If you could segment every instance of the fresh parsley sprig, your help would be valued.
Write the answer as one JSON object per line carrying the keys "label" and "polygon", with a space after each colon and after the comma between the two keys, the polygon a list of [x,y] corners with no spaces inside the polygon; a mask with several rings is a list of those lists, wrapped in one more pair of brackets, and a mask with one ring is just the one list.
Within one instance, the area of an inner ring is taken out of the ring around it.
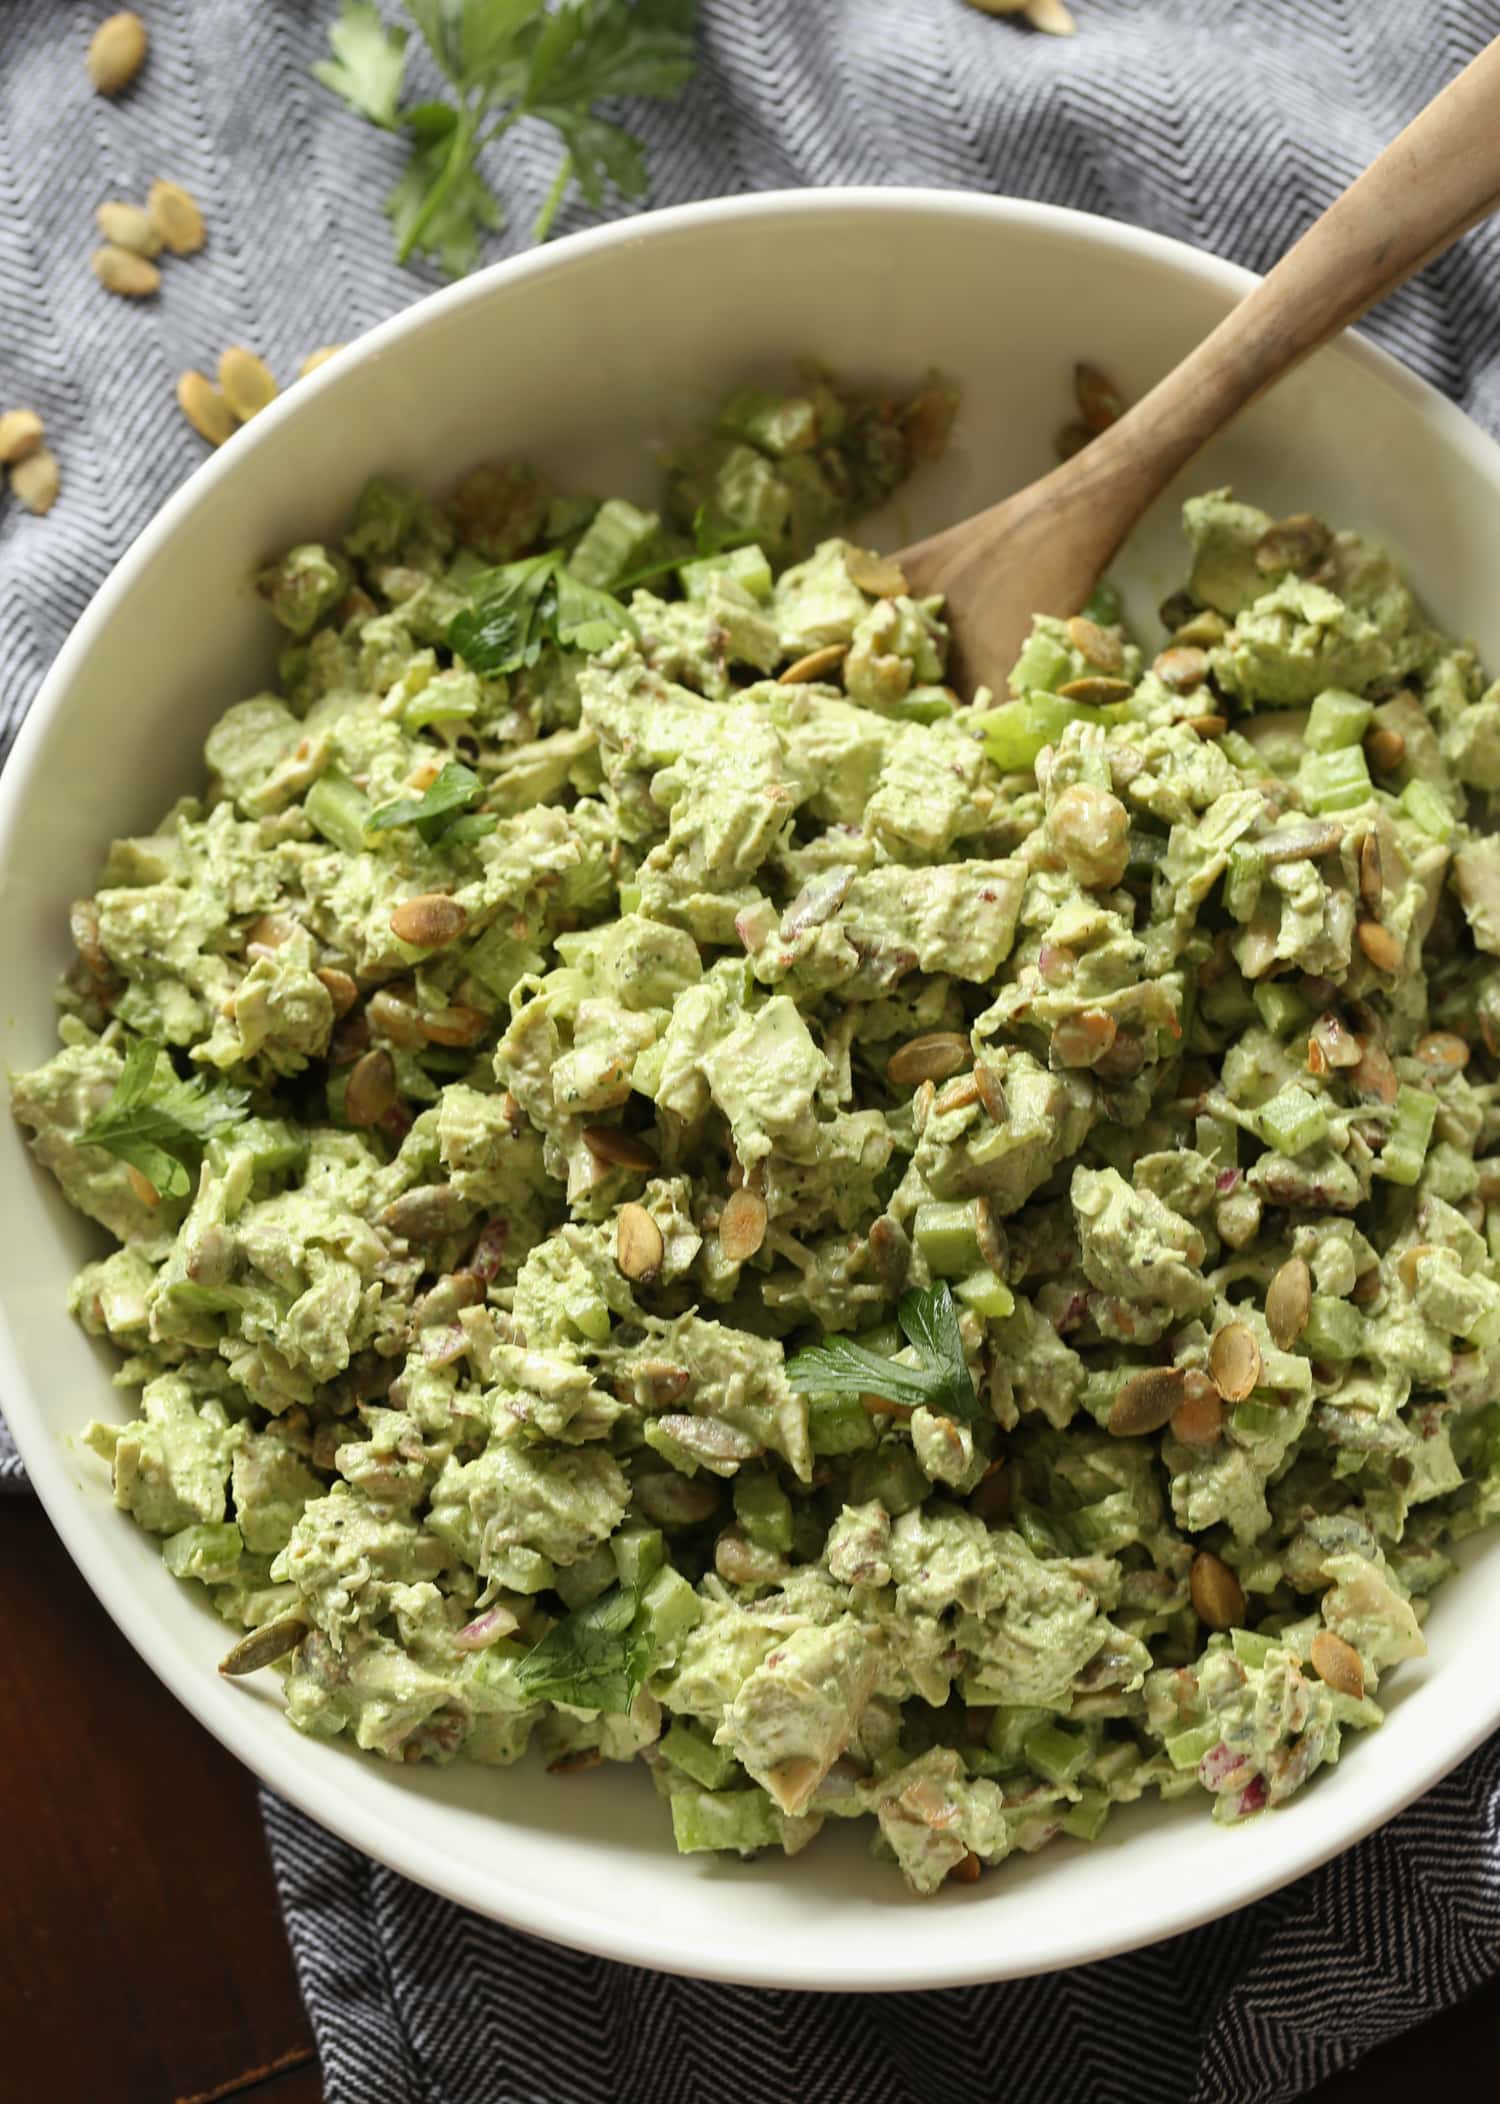
{"label": "fresh parsley sprig", "polygon": [[645,195],[646,173],[641,146],[625,128],[598,113],[597,105],[620,97],[672,98],[693,73],[696,0],[406,0],[407,11],[451,90],[453,98],[401,106],[411,32],[383,21],[372,0],[347,0],[329,34],[331,56],[313,68],[316,78],[373,125],[407,137],[410,159],[385,207],[396,232],[398,261],[417,253],[432,254],[453,277],[474,267],[482,236],[503,224],[503,206],[478,166],[481,151],[527,116],[555,130],[564,149],[554,181],[532,231],[533,240],[544,241],[571,183],[596,210],[611,185],[629,200]]}
{"label": "fresh parsley sprig", "polygon": [[635,625],[627,609],[611,595],[581,582],[566,569],[562,552],[555,550],[481,572],[470,585],[470,605],[451,620],[446,637],[451,648],[475,671],[486,677],[502,676],[535,663],[548,642],[590,654],[604,650],[621,633],[635,634]]}
{"label": "fresh parsley sprig", "polygon": [[462,762],[447,762],[422,796],[399,799],[381,807],[370,817],[365,830],[372,833],[411,825],[428,846],[443,846],[472,841],[494,830],[498,822],[494,815],[471,810],[484,792],[480,777]]}
{"label": "fresh parsley sprig", "polygon": [[973,1422],[982,1415],[964,1353],[957,1312],[947,1283],[905,1293],[897,1306],[897,1321],[922,1363],[916,1368],[879,1355],[846,1336],[834,1336],[793,1356],[786,1364],[787,1379],[799,1391],[829,1395],[871,1394],[912,1409],[921,1406],[959,1420]]}
{"label": "fresh parsley sprig", "polygon": [[568,1614],[516,1664],[515,1677],[523,1694],[535,1701],[547,1700],[614,1713],[628,1712],[651,1668],[655,1650],[654,1637],[641,1620],[639,1593],[635,1587],[617,1586],[587,1605]]}
{"label": "fresh parsley sprig", "polygon": [[244,1089],[209,1085],[200,1077],[184,1083],[167,1067],[165,1078],[157,1072],[162,1046],[153,1040],[139,1039],[130,1047],[110,1099],[79,1135],[80,1144],[98,1146],[135,1167],[161,1196],[185,1196],[190,1189],[189,1166],[195,1166],[206,1144],[219,1132],[245,1119],[249,1097]]}

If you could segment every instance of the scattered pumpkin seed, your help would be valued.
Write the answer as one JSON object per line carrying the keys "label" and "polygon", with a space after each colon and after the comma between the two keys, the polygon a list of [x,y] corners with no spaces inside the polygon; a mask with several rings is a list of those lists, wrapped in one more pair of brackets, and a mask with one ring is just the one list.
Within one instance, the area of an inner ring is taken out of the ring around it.
{"label": "scattered pumpkin seed", "polygon": [[[1082,419],[1093,433],[1101,432],[1117,421],[1124,411],[1124,400],[1115,386],[1099,369],[1086,363],[1075,365],[1074,378],[1075,396]],[[1028,5],[1028,20],[1032,14]]]}
{"label": "scattered pumpkin seed", "polygon": [[241,1677],[272,1663],[296,1648],[306,1635],[308,1625],[305,1617],[299,1609],[253,1630],[233,1646],[220,1662],[218,1671],[227,1677]]}
{"label": "scattered pumpkin seed", "polygon": [[582,1136],[585,1145],[597,1163],[607,1168],[620,1167],[640,1173],[650,1173],[659,1167],[658,1155],[642,1138],[617,1126],[590,1125],[583,1129]]}
{"label": "scattered pumpkin seed", "polygon": [[1212,1630],[1225,1630],[1241,1624],[1247,1607],[1244,1592],[1234,1572],[1216,1556],[1207,1551],[1198,1551],[1190,1570],[1189,1581],[1192,1604],[1201,1621]]}
{"label": "scattered pumpkin seed", "polygon": [[763,1245],[768,1225],[768,1212],[764,1198],[756,1191],[743,1186],[731,1194],[721,1213],[718,1232],[721,1249],[730,1262],[743,1262],[754,1256]]}
{"label": "scattered pumpkin seed", "polygon": [[1357,1277],[1349,1295],[1351,1303],[1358,1306],[1368,1306],[1378,1297],[1382,1289],[1382,1277],[1378,1265],[1370,1268]]}
{"label": "scattered pumpkin seed", "polygon": [[46,515],[56,501],[60,487],[60,468],[57,458],[44,444],[13,463],[8,471],[10,485],[13,495],[27,510],[36,515]]}
{"label": "scattered pumpkin seed", "polygon": [[484,1013],[466,1004],[454,1003],[440,1009],[424,1013],[421,1017],[421,1027],[427,1043],[460,1048],[474,1045],[484,1036],[489,1021]]}
{"label": "scattered pumpkin seed", "polygon": [[315,975],[328,992],[336,1018],[342,1017],[354,1007],[358,997],[358,988],[353,978],[338,968],[326,967],[317,970]]}
{"label": "scattered pumpkin seed", "polygon": [[1452,1032],[1437,1031],[1426,1033],[1418,1039],[1414,1048],[1416,1056],[1426,1064],[1442,1072],[1460,1071],[1470,1062],[1471,1050],[1463,1038]]}
{"label": "scattered pumpkin seed", "polygon": [[1066,683],[1057,690],[1061,698],[1092,706],[1106,706],[1118,703],[1128,698],[1133,690],[1129,682],[1121,679],[1101,676],[1084,676]]}
{"label": "scattered pumpkin seed", "polygon": [[93,253],[92,266],[96,275],[106,290],[118,296],[130,298],[144,298],[154,295],[160,286],[160,271],[152,260],[110,242]]}
{"label": "scattered pumpkin seed", "polygon": [[86,59],[87,76],[96,92],[108,96],[119,94],[134,78],[144,61],[148,46],[147,30],[139,15],[127,9],[110,16],[97,27],[89,43]]}
{"label": "scattered pumpkin seed", "polygon": [[1233,1321],[1224,1325],[1214,1334],[1209,1347],[1209,1368],[1213,1381],[1224,1400],[1235,1403],[1245,1400],[1259,1383],[1263,1368],[1261,1351],[1254,1334],[1245,1323]]}
{"label": "scattered pumpkin seed", "polygon": [[1382,1044],[1371,1035],[1357,1038],[1360,1049],[1360,1058],[1357,1065],[1350,1070],[1351,1083],[1360,1094],[1387,1105],[1395,1102],[1399,1087],[1392,1060]]}
{"label": "scattered pumpkin seed", "polygon": [[42,445],[44,434],[43,421],[37,413],[28,409],[14,409],[0,415],[0,465],[12,465],[35,453]]}
{"label": "scattered pumpkin seed", "polygon": [[155,1208],[160,1202],[160,1194],[151,1182],[135,1164],[126,1164],[126,1175],[129,1186],[137,1200],[149,1208]]}
{"label": "scattered pumpkin seed", "polygon": [[298,378],[305,378],[320,367],[345,347],[341,344],[329,344],[318,348],[306,356],[302,361],[298,370]]}
{"label": "scattered pumpkin seed", "polygon": [[1187,623],[1195,619],[1201,611],[1192,597],[1186,591],[1180,590],[1168,596],[1158,607],[1158,618],[1164,629],[1173,634]]}
{"label": "scattered pumpkin seed", "polygon": [[1170,1419],[1172,1434],[1185,1444],[1206,1448],[1216,1444],[1222,1433],[1224,1412],[1221,1398],[1215,1383],[1208,1375],[1196,1371],[1189,1374],[1182,1401]]}
{"label": "scattered pumpkin seed", "polygon": [[1383,859],[1378,833],[1372,829],[1363,836],[1360,844],[1358,864],[1358,885],[1361,904],[1368,915],[1377,915],[1382,904],[1384,889]]}
{"label": "scattered pumpkin seed", "polygon": [[401,1194],[384,1207],[380,1215],[381,1223],[390,1233],[420,1245],[436,1244],[466,1225],[467,1203],[451,1184],[416,1186]]}
{"label": "scattered pumpkin seed", "polygon": [[396,985],[379,989],[369,1000],[367,1011],[372,1027],[400,1049],[415,1051],[423,1049],[427,1041],[425,1026],[410,983],[402,981]]}
{"label": "scattered pumpkin seed", "polygon": [[200,372],[190,369],[179,377],[176,389],[177,403],[196,432],[215,447],[222,445],[237,428],[236,419],[220,390]]}
{"label": "scattered pumpkin seed", "polygon": [[648,1283],[656,1278],[663,1262],[665,1247],[661,1230],[645,1207],[634,1201],[622,1206],[617,1220],[616,1257],[618,1267],[625,1277],[635,1282]]}
{"label": "scattered pumpkin seed", "polygon": [[1309,1648],[1310,1662],[1322,1681],[1333,1690],[1359,1700],[1364,1696],[1365,1684],[1362,1660],[1355,1647],[1332,1631],[1320,1630],[1313,1638]]}
{"label": "scattered pumpkin seed", "polygon": [[915,1087],[925,1081],[937,1082],[947,1080],[969,1062],[971,1054],[968,1038],[957,1032],[933,1032],[922,1034],[907,1041],[889,1057],[886,1067],[886,1078],[894,1087]]}
{"label": "scattered pumpkin seed", "polygon": [[1228,632],[1228,624],[1223,615],[1212,609],[1203,609],[1194,613],[1177,627],[1172,634],[1172,642],[1177,645],[1209,648],[1223,641]]}
{"label": "scattered pumpkin seed", "polygon": [[961,1074],[942,1088],[934,1099],[934,1110],[939,1116],[965,1108],[979,1100],[979,1088],[973,1073]]}
{"label": "scattered pumpkin seed", "polygon": [[1174,692],[1186,692],[1200,685],[1207,677],[1209,666],[1207,654],[1200,648],[1189,646],[1178,647],[1174,645],[1158,655],[1152,666],[1156,676]]}
{"label": "scattered pumpkin seed", "polygon": [[848,646],[843,644],[829,644],[806,654],[786,668],[778,676],[778,683],[790,685],[818,681],[841,665],[848,652]]}
{"label": "scattered pumpkin seed", "polygon": [[1075,615],[1067,622],[1067,633],[1071,646],[1102,673],[1113,678],[1122,674],[1125,660],[1123,644],[1117,636],[1084,615]]}
{"label": "scattered pumpkin seed", "polygon": [[1188,727],[1200,738],[1206,741],[1222,736],[1228,730],[1228,718],[1217,714],[1206,714],[1185,719]]}
{"label": "scattered pumpkin seed", "polygon": [[893,597],[905,595],[908,590],[908,582],[899,564],[892,558],[864,549],[850,546],[845,553],[845,570],[850,580],[861,591],[874,597]]}
{"label": "scattered pumpkin seed", "polygon": [[201,210],[192,194],[180,185],[165,179],[158,179],[150,189],[147,208],[166,248],[177,256],[194,253],[202,248],[205,238],[205,224]]}
{"label": "scattered pumpkin seed", "polygon": [[415,948],[430,950],[444,947],[462,934],[468,923],[468,912],[460,903],[444,893],[435,892],[415,896],[399,904],[389,915],[389,926],[398,939]]}
{"label": "scattered pumpkin seed", "polygon": [[219,385],[226,401],[240,423],[247,422],[273,401],[278,390],[273,375],[263,360],[243,346],[231,345],[221,353],[218,366]]}
{"label": "scattered pumpkin seed", "polygon": [[1300,573],[1314,567],[1328,553],[1332,537],[1325,523],[1311,514],[1303,513],[1289,516],[1273,525],[1257,541],[1254,552],[1257,567],[1264,572],[1289,569]]}
{"label": "scattered pumpkin seed", "polygon": [[96,212],[96,224],[107,242],[148,258],[158,255],[162,246],[162,235],[145,207],[113,199],[100,205]]}
{"label": "scattered pumpkin seed", "polygon": [[1298,1255],[1285,1260],[1274,1275],[1267,1289],[1264,1313],[1270,1335],[1278,1348],[1285,1351],[1291,1350],[1302,1333],[1308,1318],[1311,1294],[1311,1275],[1306,1261]]}
{"label": "scattered pumpkin seed", "polygon": [[1111,1049],[1117,1033],[1116,1020],[1108,1011],[1092,1008],[1058,1020],[1051,1035],[1050,1050],[1058,1066],[1071,1069],[1091,1067]]}
{"label": "scattered pumpkin seed", "polygon": [[1396,974],[1400,969],[1405,957],[1405,946],[1392,932],[1378,921],[1368,919],[1359,921],[1356,928],[1356,938],[1367,959],[1380,971],[1387,974]]}
{"label": "scattered pumpkin seed", "polygon": [[1027,0],[1022,12],[1030,26],[1044,34],[1066,37],[1076,34],[1076,22],[1064,0]]}
{"label": "scattered pumpkin seed", "polygon": [[1107,1431],[1114,1437],[1143,1436],[1159,1429],[1171,1419],[1186,1397],[1187,1373],[1182,1367],[1146,1368],[1127,1379],[1115,1396],[1107,1421]]}
{"label": "scattered pumpkin seed", "polygon": [[1001,1078],[993,1067],[981,1062],[976,1065],[974,1072],[980,1100],[987,1114],[994,1123],[1004,1123],[1008,1118],[1008,1105]]}
{"label": "scattered pumpkin seed", "polygon": [[1401,765],[1406,754],[1406,741],[1401,731],[1388,727],[1380,727],[1368,733],[1364,741],[1364,751],[1371,770],[1376,773],[1390,773]]}
{"label": "scattered pumpkin seed", "polygon": [[375,1048],[363,1054],[352,1067],[344,1095],[344,1116],[349,1125],[358,1128],[374,1127],[397,1101],[396,1072],[390,1053],[383,1048]]}

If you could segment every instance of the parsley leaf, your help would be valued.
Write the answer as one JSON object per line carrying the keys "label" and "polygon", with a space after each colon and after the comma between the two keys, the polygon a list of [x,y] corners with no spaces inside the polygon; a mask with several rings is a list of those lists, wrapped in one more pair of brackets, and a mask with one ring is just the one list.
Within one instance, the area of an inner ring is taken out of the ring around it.
{"label": "parsley leaf", "polygon": [[826,1394],[873,1394],[910,1408],[921,1406],[962,1421],[974,1422],[983,1415],[966,1363],[955,1305],[947,1283],[903,1294],[896,1313],[901,1330],[923,1363],[914,1368],[881,1356],[847,1337],[835,1336],[796,1354],[786,1365],[787,1379],[799,1391]]}
{"label": "parsley leaf", "polygon": [[329,31],[331,56],[314,67],[315,77],[369,122],[409,138],[409,160],[385,207],[396,232],[398,261],[419,253],[434,256],[451,275],[461,275],[477,261],[483,236],[503,223],[503,206],[477,164],[483,149],[527,116],[553,128],[564,150],[532,237],[543,240],[571,183],[597,209],[609,187],[634,200],[646,192],[646,171],[640,144],[621,124],[599,115],[594,105],[624,97],[667,98],[677,94],[693,73],[696,0],[406,0],[406,9],[452,92],[443,100],[400,108],[410,32],[385,25],[372,0],[344,0],[343,11]]}
{"label": "parsley leaf", "polygon": [[518,1662],[514,1673],[522,1693],[532,1700],[570,1703],[579,1707],[621,1713],[628,1711],[650,1670],[656,1646],[649,1628],[639,1626],[639,1595],[635,1587],[617,1586],[587,1605],[567,1615]]}
{"label": "parsley leaf", "polygon": [[245,1119],[249,1095],[243,1089],[208,1085],[202,1077],[184,1083],[168,1068],[165,1080],[157,1076],[162,1047],[153,1040],[139,1039],[130,1047],[110,1099],[79,1135],[80,1144],[98,1146],[137,1168],[162,1196],[186,1196],[190,1187],[188,1169],[216,1133]]}
{"label": "parsley leaf", "polygon": [[372,123],[386,130],[396,129],[398,100],[404,79],[408,31],[385,26],[371,0],[347,0],[343,14],[330,28],[329,41],[333,56],[313,67],[314,78],[337,94]]}
{"label": "parsley leaf", "polygon": [[561,551],[555,550],[481,572],[470,585],[471,606],[453,617],[447,632],[448,645],[476,672],[489,677],[505,675],[536,663],[546,642],[556,642],[565,648],[591,652],[602,650],[620,633],[634,633],[634,623],[623,605],[607,593],[582,583],[564,568]]}
{"label": "parsley leaf", "polygon": [[493,815],[476,813],[471,818],[462,818],[484,792],[480,777],[461,762],[448,762],[422,796],[399,799],[379,808],[368,821],[366,831],[375,832],[411,825],[429,846],[471,840],[493,830],[497,822]]}

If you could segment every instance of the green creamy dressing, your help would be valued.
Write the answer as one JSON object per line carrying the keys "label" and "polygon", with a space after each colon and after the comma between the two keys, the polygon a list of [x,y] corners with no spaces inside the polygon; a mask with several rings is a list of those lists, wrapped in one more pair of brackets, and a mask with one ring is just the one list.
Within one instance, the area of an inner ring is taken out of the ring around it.
{"label": "green creamy dressing", "polygon": [[[1379,548],[1212,493],[1187,504],[1190,574],[1154,659],[1102,595],[1082,621],[1038,620],[1005,696],[965,708],[947,684],[944,609],[839,531],[938,443],[953,404],[941,388],[877,404],[819,382],[801,397],[742,394],[672,466],[663,511],[551,498],[525,469],[483,466],[443,504],[373,483],[340,544],[294,547],[259,582],[289,638],[277,690],[240,701],[209,734],[204,788],[110,851],[61,996],[60,1050],[12,1091],[37,1156],[118,1246],[78,1275],[72,1312],[118,1348],[133,1415],[87,1432],[124,1508],[237,1630],[280,1627],[289,1719],[393,1760],[644,1760],[684,1849],[801,1849],[828,1819],[859,1817],[917,1892],[1060,1834],[1092,1839],[1116,1803],[1203,1789],[1226,1820],[1279,1803],[1379,1715],[1379,1675],[1413,1653],[1450,1545],[1500,1510],[1500,840],[1486,826],[1500,774],[1500,700],[1467,649],[1434,631]],[[835,1335],[911,1368],[897,1299],[950,1291],[977,1408],[961,1418],[789,1380],[790,1356]],[[468,662],[447,640],[492,568],[547,550],[606,612],[593,654],[539,634],[526,663]],[[437,817],[400,818],[445,769]]]}

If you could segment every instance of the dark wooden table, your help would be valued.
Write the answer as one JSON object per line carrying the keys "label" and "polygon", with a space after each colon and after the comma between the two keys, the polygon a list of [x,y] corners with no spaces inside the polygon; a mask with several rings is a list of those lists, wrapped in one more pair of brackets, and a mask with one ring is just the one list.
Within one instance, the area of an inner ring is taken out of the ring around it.
{"label": "dark wooden table", "polygon": [[[312,2035],[298,1997],[249,1775],[176,1705],[118,1633],[73,1569],[34,1500],[10,1497],[0,1501],[0,1645],[5,1700],[0,1772],[7,1857],[0,1889],[0,2094],[44,2104],[217,2104],[229,2098],[263,2104],[324,2104]],[[1460,2104],[1488,2093],[1500,1979],[1468,2003],[1388,2046],[1316,2093],[1315,2104],[1405,2104],[1437,2085]]]}

